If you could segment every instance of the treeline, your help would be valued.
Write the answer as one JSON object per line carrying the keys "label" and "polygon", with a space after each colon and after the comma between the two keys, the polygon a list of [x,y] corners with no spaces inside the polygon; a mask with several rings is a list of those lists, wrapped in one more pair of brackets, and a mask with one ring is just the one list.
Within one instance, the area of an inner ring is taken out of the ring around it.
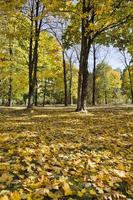
{"label": "treeline", "polygon": [[[9,106],[14,105],[26,105],[29,109],[33,106],[43,106],[46,104],[61,104],[68,105],[77,104],[77,110],[85,110],[85,105],[90,104],[94,105],[99,104],[124,103],[133,102],[133,47],[132,49],[133,39],[132,29],[133,23],[133,1],[104,1],[92,1],[84,0],[74,1],[70,0],[62,1],[51,0],[50,2],[46,0],[29,0],[7,1],[1,0],[0,5],[0,23],[1,27],[0,34],[1,43],[0,52],[0,104]],[[119,70],[113,70],[111,66],[103,62],[97,64],[96,45],[111,45],[119,49],[122,55],[125,68],[123,72]],[[89,72],[88,60],[93,49],[93,66]]]}

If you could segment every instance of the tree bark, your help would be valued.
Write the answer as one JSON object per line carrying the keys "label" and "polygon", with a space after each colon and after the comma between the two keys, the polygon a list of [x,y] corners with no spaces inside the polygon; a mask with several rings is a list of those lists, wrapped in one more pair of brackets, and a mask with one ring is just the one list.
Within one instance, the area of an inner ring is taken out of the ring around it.
{"label": "tree bark", "polygon": [[[10,71],[9,84],[8,97],[8,106],[11,107],[12,105],[12,76],[11,65],[10,67]],[[10,58],[10,62],[12,59],[13,53],[11,45],[11,41],[9,41],[9,50]]]}
{"label": "tree bark", "polygon": [[35,90],[35,95],[34,102],[35,106],[38,106],[38,86],[37,81],[36,79]]}
{"label": "tree bark", "polygon": [[8,98],[8,106],[11,107],[12,105],[12,79],[11,74],[10,72],[9,85]]}
{"label": "tree bark", "polygon": [[[40,21],[37,19],[35,21],[35,33],[33,36],[33,29],[34,25],[33,21],[34,13],[34,6],[35,8],[35,12],[36,10],[35,17],[38,18],[39,15],[40,1],[41,0],[37,0],[35,6],[34,5],[34,0],[33,2],[31,14],[31,35],[30,40],[29,57],[29,90],[28,107],[26,108],[32,108],[33,104],[34,97],[35,93],[36,84],[37,80],[37,73],[38,57],[38,53],[39,39],[41,28],[42,22],[42,18]],[[35,37],[35,41],[34,48],[33,47],[33,37]],[[42,14],[44,10],[44,6],[43,6],[41,15]]]}
{"label": "tree bark", "polygon": [[43,96],[43,108],[45,106],[46,102],[46,96],[47,84],[47,80],[45,80],[45,83]]}
{"label": "tree bark", "polygon": [[4,106],[5,104],[5,99],[6,98],[2,97],[2,104],[0,105]]}
{"label": "tree bark", "polygon": [[72,61],[70,57],[70,86],[69,90],[70,96],[70,100],[69,101],[71,102],[69,102],[71,106],[73,103],[73,99],[72,92],[73,80],[72,81],[73,75],[73,70]]}
{"label": "tree bark", "polygon": [[[85,31],[86,26],[88,25],[88,21],[86,19],[82,18],[82,22],[81,29],[82,33],[81,44],[80,63],[79,68],[78,85],[78,96],[77,107],[76,111],[82,111],[86,110],[85,105],[87,93],[88,87],[88,74],[89,76],[88,67],[88,58],[90,50],[91,44],[90,37],[87,37]],[[87,1],[83,0],[83,14],[86,13],[86,2]]]}
{"label": "tree bark", "polygon": [[133,105],[133,84],[132,77],[130,69],[130,66],[128,66],[128,71],[129,75],[130,85],[131,97],[131,101]]}
{"label": "tree bark", "polygon": [[95,107],[96,101],[96,48],[94,43],[93,48],[93,88],[92,101],[92,105],[94,105]]}
{"label": "tree bark", "polygon": [[30,35],[29,50],[29,88],[28,99],[28,103],[27,108],[32,108],[33,104],[33,97],[34,93],[33,90],[32,81],[33,65],[33,57],[32,59],[33,55],[33,28],[34,24],[33,24],[34,8],[34,1],[33,1],[31,13],[31,17],[30,21],[31,19]]}
{"label": "tree bark", "polygon": [[66,67],[65,54],[64,49],[62,52],[63,66],[64,82],[64,105],[67,106],[68,106],[68,101],[67,88],[67,76]]}
{"label": "tree bark", "polygon": [[107,106],[108,102],[107,95],[107,91],[105,89],[105,103]]}

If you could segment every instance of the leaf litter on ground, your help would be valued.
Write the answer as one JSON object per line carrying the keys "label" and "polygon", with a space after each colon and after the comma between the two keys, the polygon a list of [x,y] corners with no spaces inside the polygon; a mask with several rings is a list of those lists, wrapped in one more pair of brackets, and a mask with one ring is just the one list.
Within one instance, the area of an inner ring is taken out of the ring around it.
{"label": "leaf litter on ground", "polygon": [[88,113],[77,113],[71,108],[54,109],[50,108],[38,108],[31,111],[19,109],[9,109],[1,108],[0,111],[0,172],[0,200],[22,200],[20,199],[35,200],[50,199],[61,200],[66,199],[70,200],[81,199],[85,200],[98,199],[133,199],[133,173],[132,169],[133,157],[133,108],[113,108],[102,108],[89,110]]}

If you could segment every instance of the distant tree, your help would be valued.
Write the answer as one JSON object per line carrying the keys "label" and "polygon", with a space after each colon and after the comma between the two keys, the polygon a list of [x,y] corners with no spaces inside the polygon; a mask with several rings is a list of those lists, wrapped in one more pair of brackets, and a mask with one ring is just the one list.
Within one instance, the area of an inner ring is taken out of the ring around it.
{"label": "distant tree", "polygon": [[121,88],[121,78],[120,73],[115,70],[112,69],[112,67],[104,63],[105,64],[99,64],[97,67],[96,76],[96,80],[97,88],[96,86],[97,94],[97,101],[100,102],[107,104],[113,99],[117,98],[117,94],[118,94]]}

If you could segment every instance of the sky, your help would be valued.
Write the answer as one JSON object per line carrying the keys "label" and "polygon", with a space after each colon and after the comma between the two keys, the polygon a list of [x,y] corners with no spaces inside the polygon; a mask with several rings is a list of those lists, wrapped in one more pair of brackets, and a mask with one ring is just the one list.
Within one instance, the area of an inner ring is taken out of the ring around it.
{"label": "sky", "polygon": [[[119,69],[117,68],[121,69],[122,72],[125,67],[124,64],[124,59],[118,48],[113,48],[112,46],[108,47],[102,46],[101,44],[101,46],[97,48],[96,59],[97,57],[96,64],[103,62],[109,65],[114,69]],[[91,71],[92,73],[93,65],[93,53],[91,52],[89,56],[88,63],[90,73]],[[75,59],[74,58],[76,66],[79,66],[79,63],[77,59]],[[131,59],[130,58],[127,53],[126,55],[127,59]],[[74,56],[77,58],[76,55]],[[69,54],[71,54],[70,51]]]}
{"label": "sky", "polygon": [[122,56],[119,51],[118,49],[111,47],[110,46],[106,60],[106,62],[114,68],[114,69],[119,68],[122,70],[124,69],[123,61]]}
{"label": "sky", "polygon": [[[97,59],[97,63],[101,63],[104,59],[104,62],[111,66],[114,69],[120,68],[122,70],[124,69],[123,58],[121,54],[117,48],[113,48],[111,45],[110,47],[100,46],[100,49],[98,46],[97,52],[97,56],[96,54]],[[93,66],[93,58],[91,53],[89,61],[90,70]]]}

